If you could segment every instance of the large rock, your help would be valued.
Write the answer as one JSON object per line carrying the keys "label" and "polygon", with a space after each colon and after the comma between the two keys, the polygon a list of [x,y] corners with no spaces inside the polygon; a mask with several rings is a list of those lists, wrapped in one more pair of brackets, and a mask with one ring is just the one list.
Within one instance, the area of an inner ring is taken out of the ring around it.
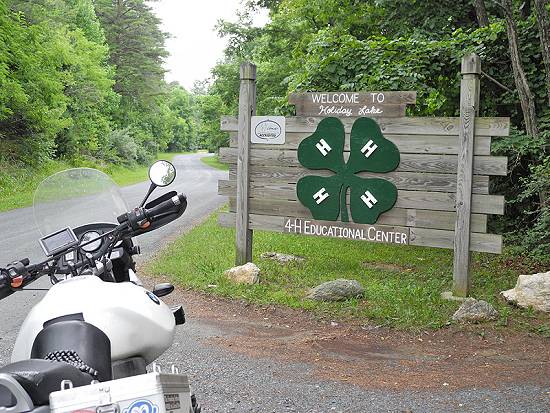
{"label": "large rock", "polygon": [[274,252],[267,252],[263,254],[262,253],[261,258],[266,259],[270,259],[276,261],[281,264],[287,264],[292,262],[296,262],[296,263],[305,261],[305,258],[303,257],[293,255],[285,254]]}
{"label": "large rock", "polygon": [[545,312],[550,312],[550,272],[540,273],[529,275],[519,275],[516,286],[512,289],[501,292],[506,300],[522,307],[532,307],[537,310]]}
{"label": "large rock", "polygon": [[473,298],[467,298],[462,304],[457,311],[453,314],[452,319],[459,322],[476,323],[498,319],[499,314],[492,305],[482,300],[477,300]]}
{"label": "large rock", "polygon": [[306,298],[319,301],[341,301],[360,296],[364,293],[364,289],[358,281],[354,280],[339,279],[327,282],[326,282],[312,289],[309,293]]}
{"label": "large rock", "polygon": [[259,279],[260,269],[253,263],[249,262],[241,266],[236,266],[224,272],[225,276],[235,283],[248,284],[259,284]]}

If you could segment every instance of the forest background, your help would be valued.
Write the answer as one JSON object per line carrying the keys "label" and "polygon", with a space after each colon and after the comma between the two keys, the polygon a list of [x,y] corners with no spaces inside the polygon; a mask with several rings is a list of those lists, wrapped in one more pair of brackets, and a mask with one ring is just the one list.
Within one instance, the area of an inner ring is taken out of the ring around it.
{"label": "forest background", "polygon": [[[416,90],[418,104],[408,109],[410,116],[458,116],[459,108],[460,59],[466,52],[477,52],[482,60],[480,116],[511,116],[513,128],[509,137],[494,139],[492,154],[509,156],[509,175],[492,181],[492,192],[506,195],[506,214],[491,221],[492,230],[505,234],[508,249],[543,263],[550,263],[550,3],[546,0],[243,0],[237,22],[219,21],[216,31],[228,41],[224,56],[213,69],[210,78],[197,83],[189,92],[176,83],[165,83],[163,61],[167,56],[161,24],[150,8],[150,0],[0,0],[0,192],[13,190],[22,177],[36,175],[60,161],[74,165],[136,165],[149,163],[159,151],[187,151],[207,148],[211,153],[228,144],[228,135],[219,131],[220,117],[237,113],[240,63],[248,59],[258,66],[258,114],[294,114],[288,103],[288,93],[300,91]],[[260,28],[252,26],[252,14],[259,8],[268,8],[271,22]]]}

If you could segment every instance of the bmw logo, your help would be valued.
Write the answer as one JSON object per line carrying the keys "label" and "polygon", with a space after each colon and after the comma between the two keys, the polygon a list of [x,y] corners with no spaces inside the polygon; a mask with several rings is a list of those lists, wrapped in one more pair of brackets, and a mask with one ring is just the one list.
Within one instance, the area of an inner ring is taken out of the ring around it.
{"label": "bmw logo", "polygon": [[146,291],[147,296],[152,300],[155,304],[160,305],[160,301],[158,297],[153,294],[152,292],[148,291]]}

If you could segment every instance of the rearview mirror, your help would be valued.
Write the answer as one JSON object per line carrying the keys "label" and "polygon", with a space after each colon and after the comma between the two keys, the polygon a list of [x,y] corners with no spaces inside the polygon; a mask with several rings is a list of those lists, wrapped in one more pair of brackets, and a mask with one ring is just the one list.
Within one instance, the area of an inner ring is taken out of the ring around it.
{"label": "rearview mirror", "polygon": [[170,293],[174,291],[174,287],[172,284],[166,283],[156,284],[152,292],[155,296],[159,297],[159,298],[170,294]]}
{"label": "rearview mirror", "polygon": [[163,160],[159,160],[154,163],[149,169],[149,178],[153,184],[160,187],[164,187],[170,185],[174,180],[176,176],[176,170],[173,164],[167,161]]}

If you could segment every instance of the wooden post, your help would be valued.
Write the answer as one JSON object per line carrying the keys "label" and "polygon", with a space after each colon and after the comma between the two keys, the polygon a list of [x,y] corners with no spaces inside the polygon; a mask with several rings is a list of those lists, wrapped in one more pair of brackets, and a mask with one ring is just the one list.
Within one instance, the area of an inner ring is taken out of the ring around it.
{"label": "wooden post", "polygon": [[453,284],[453,295],[460,297],[467,297],[471,285],[470,268],[470,231],[471,211],[473,168],[474,146],[475,118],[479,111],[480,76],[481,70],[480,58],[474,53],[463,56],[461,68],[462,75],[460,97],[460,120],[456,201],[456,217],[454,239]]}
{"label": "wooden post", "polygon": [[240,68],[240,87],[239,104],[238,127],[238,148],[237,171],[237,197],[236,220],[236,265],[241,265],[252,261],[252,231],[249,227],[249,206],[248,202],[249,194],[249,162],[251,135],[251,117],[256,113],[256,66],[248,62],[244,62]]}

